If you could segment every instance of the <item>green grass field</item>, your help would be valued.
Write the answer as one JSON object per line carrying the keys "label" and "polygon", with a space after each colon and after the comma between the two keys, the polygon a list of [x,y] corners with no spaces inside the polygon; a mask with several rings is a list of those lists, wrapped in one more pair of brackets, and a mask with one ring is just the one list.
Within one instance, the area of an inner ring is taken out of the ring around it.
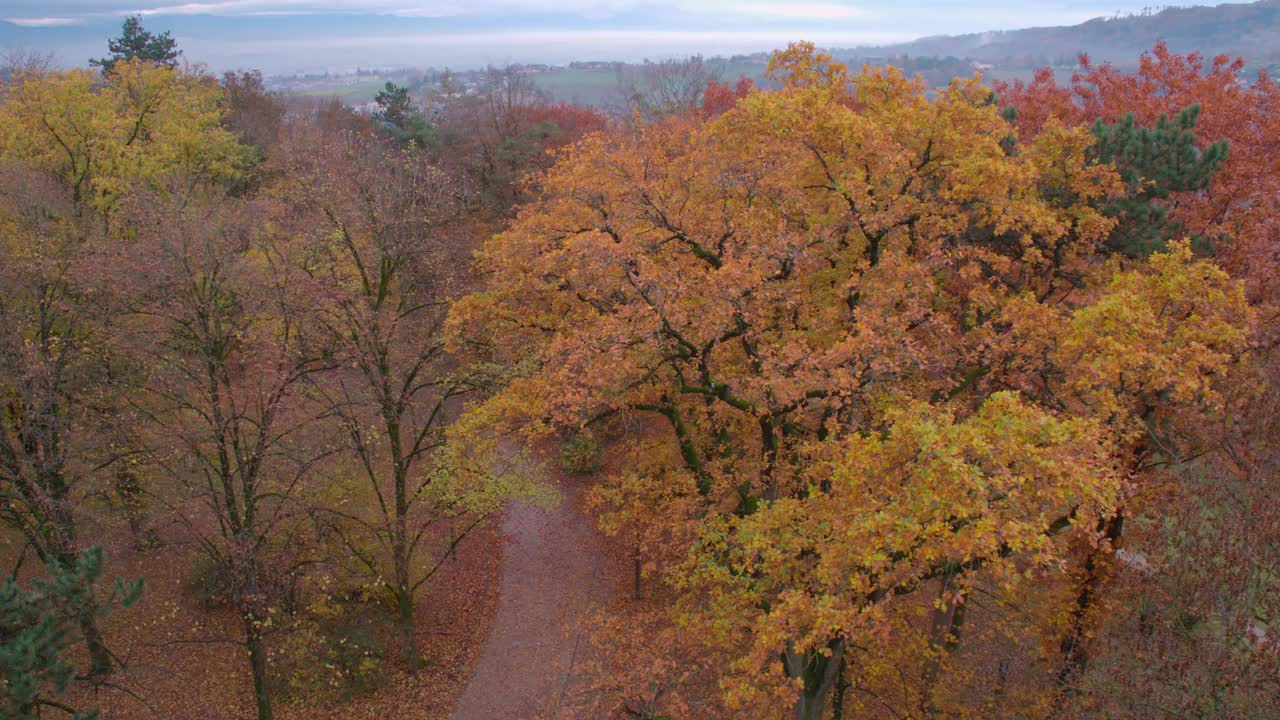
{"label": "green grass field", "polygon": [[586,70],[562,69],[533,75],[532,79],[537,87],[548,94],[556,101],[603,107],[619,104],[621,98],[617,73],[610,70]]}
{"label": "green grass field", "polygon": [[325,84],[294,91],[294,94],[313,97],[336,97],[347,104],[354,105],[362,104],[373,100],[385,84],[386,79],[368,79],[351,83],[335,80],[331,85]]}

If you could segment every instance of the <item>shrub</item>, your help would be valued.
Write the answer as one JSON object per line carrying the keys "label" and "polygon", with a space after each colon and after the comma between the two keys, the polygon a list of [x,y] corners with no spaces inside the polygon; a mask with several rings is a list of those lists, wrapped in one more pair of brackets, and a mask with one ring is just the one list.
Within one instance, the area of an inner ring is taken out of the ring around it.
{"label": "shrub", "polygon": [[584,428],[560,446],[560,460],[562,469],[566,472],[578,474],[588,474],[597,472],[601,465],[601,447],[599,442],[592,431]]}
{"label": "shrub", "polygon": [[186,578],[186,589],[205,609],[224,607],[230,603],[232,585],[228,569],[214,559],[203,553],[197,553],[191,559]]}
{"label": "shrub", "polygon": [[378,624],[384,615],[375,607],[342,607],[329,605],[328,609],[337,615],[324,612],[312,616],[295,618],[293,626],[271,654],[271,675],[281,697],[287,701],[312,703],[321,699],[346,700],[375,690],[385,676],[382,665],[385,652],[385,643]]}

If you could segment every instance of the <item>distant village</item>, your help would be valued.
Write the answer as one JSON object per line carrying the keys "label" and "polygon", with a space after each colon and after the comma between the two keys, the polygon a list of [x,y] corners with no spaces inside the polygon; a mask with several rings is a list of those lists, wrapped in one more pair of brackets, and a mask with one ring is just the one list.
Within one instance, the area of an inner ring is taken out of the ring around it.
{"label": "distant village", "polygon": [[[406,67],[402,66],[327,70],[274,75],[264,79],[270,90],[293,94],[337,97],[358,111],[367,114],[377,109],[373,99],[387,81],[407,89],[413,97],[453,97],[477,94],[496,68],[443,69]],[[600,105],[601,88],[616,85],[629,70],[642,68],[651,63],[630,63],[602,60],[589,60],[558,64],[536,63],[512,64],[499,70],[528,76],[554,100]],[[759,81],[768,62],[769,52],[696,60],[722,79],[735,79],[743,75]]]}

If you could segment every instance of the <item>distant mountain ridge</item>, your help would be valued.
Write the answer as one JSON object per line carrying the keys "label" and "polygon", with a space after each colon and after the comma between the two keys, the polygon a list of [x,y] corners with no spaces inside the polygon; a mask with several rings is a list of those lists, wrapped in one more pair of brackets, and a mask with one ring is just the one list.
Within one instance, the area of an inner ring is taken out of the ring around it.
{"label": "distant mountain ridge", "polygon": [[1087,53],[1095,60],[1108,60],[1120,65],[1133,65],[1141,53],[1152,48],[1158,40],[1164,40],[1175,53],[1199,51],[1210,57],[1222,53],[1241,56],[1254,66],[1273,65],[1280,61],[1280,0],[1262,0],[1251,4],[1223,4],[1215,6],[1174,7],[1147,14],[1093,19],[1075,26],[1042,27],[951,36],[933,36],[894,45],[850,48],[832,51],[839,58],[860,58],[898,56],[933,57],[954,57],[1006,67],[1024,67],[1073,64],[1078,53]]}
{"label": "distant mountain ridge", "polygon": [[[200,14],[148,15],[147,29],[172,32],[189,60],[208,62],[213,69],[258,68],[271,73],[351,71],[361,67],[480,67],[511,62],[565,64],[574,59],[638,61],[636,57],[625,57],[625,43],[611,36],[576,48],[554,37],[559,30],[591,34],[592,19],[565,13],[541,19],[549,24],[526,24],[518,31],[495,31],[493,43],[485,42],[491,30],[482,17],[402,17],[385,14],[353,12],[291,15],[230,15]],[[1174,52],[1241,55],[1254,67],[1280,67],[1280,0],[1263,0],[1254,3],[1171,8],[1139,15],[1098,18],[1074,25],[926,37],[899,44],[846,47],[832,51],[841,60],[890,61],[939,83],[977,67],[993,66],[992,76],[1027,76],[1032,68],[1048,66],[1064,69],[1073,66],[1079,53],[1129,67],[1158,40],[1165,40]],[[0,20],[0,48],[52,49],[63,67],[81,65],[105,52],[107,38],[119,34],[119,17],[101,16],[67,25],[28,26]],[[798,31],[775,44],[725,52],[708,47],[691,47],[679,52],[760,55],[790,40],[805,39],[807,33]],[[677,56],[631,39],[631,56]],[[640,13],[624,25],[641,38],[654,21]]]}

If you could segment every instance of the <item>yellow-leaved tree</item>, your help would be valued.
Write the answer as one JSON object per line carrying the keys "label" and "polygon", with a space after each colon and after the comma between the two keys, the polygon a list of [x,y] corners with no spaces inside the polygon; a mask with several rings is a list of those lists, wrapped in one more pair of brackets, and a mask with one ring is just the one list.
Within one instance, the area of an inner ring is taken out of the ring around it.
{"label": "yellow-leaved tree", "polygon": [[247,170],[253,153],[221,125],[224,113],[222,89],[213,77],[141,61],[119,62],[106,78],[85,69],[28,74],[13,85],[0,108],[0,156],[7,162],[23,162],[54,173],[68,187],[75,202],[106,212],[133,182],[159,183],[172,180],[176,174],[227,183],[237,183]]}
{"label": "yellow-leaved tree", "polygon": [[[30,72],[10,82],[0,107],[0,319],[0,521],[16,531],[41,560],[73,569],[85,547],[76,527],[88,507],[83,498],[104,488],[90,482],[121,471],[124,454],[114,438],[123,385],[105,290],[131,277],[96,261],[103,254],[116,259],[119,246],[91,242],[110,233],[110,217],[125,191],[141,185],[168,195],[191,193],[198,185],[236,183],[246,171],[251,152],[221,127],[221,89],[208,77],[137,62],[120,64],[104,81],[91,71]],[[90,602],[77,619],[89,649],[89,676],[110,673],[113,662],[97,626],[96,609]]]}

